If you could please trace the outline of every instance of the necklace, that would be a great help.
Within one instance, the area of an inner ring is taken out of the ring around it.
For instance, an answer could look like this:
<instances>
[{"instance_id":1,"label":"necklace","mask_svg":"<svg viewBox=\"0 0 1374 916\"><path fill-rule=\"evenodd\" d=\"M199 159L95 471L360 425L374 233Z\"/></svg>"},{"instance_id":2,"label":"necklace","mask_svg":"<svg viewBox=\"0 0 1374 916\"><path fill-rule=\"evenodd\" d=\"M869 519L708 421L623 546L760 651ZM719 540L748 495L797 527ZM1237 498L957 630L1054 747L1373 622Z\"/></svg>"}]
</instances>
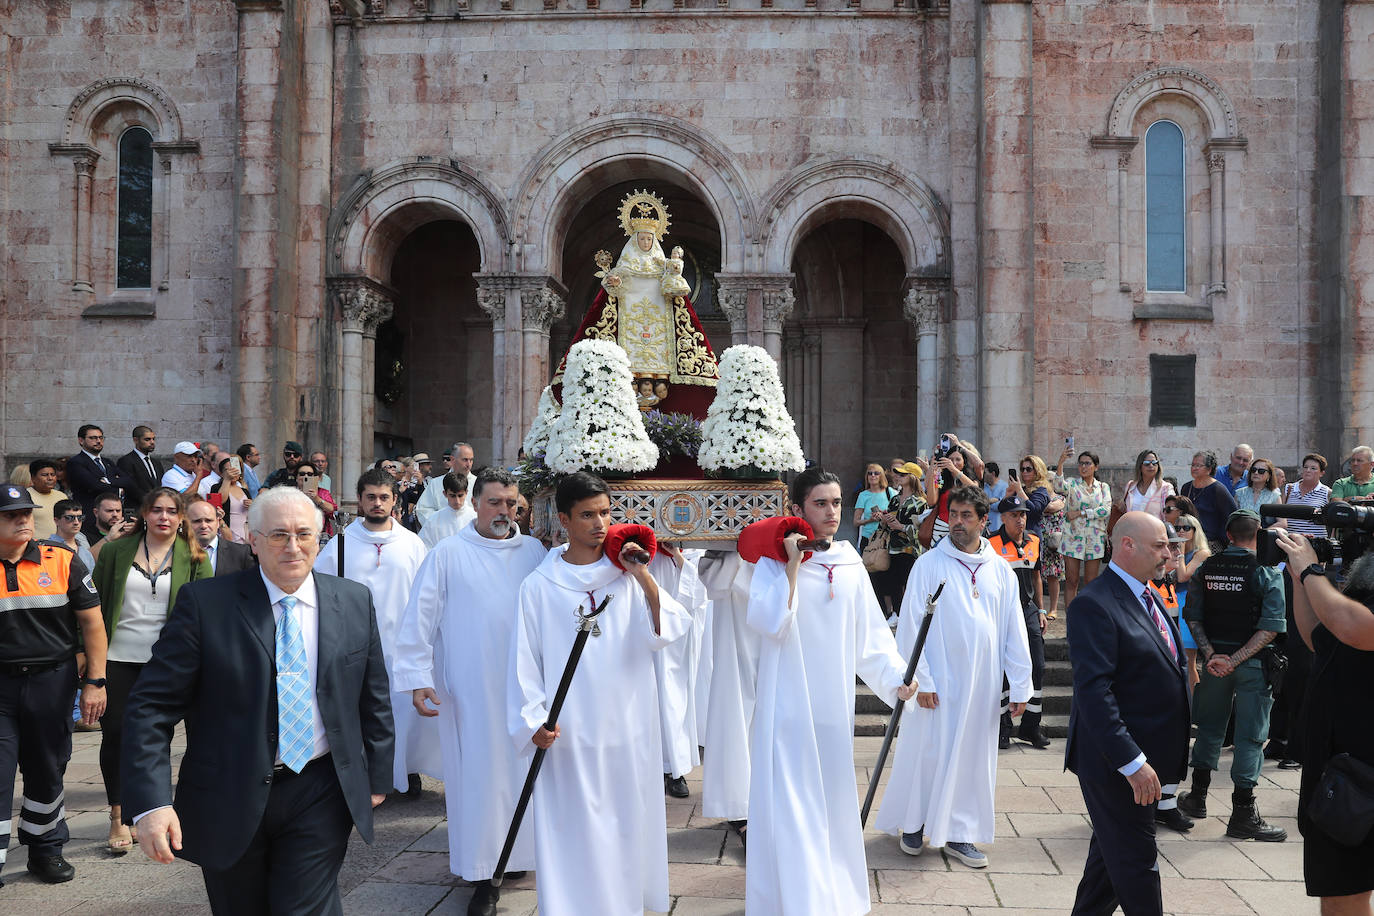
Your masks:
<instances>
[{"instance_id":1,"label":"necklace","mask_svg":"<svg viewBox=\"0 0 1374 916\"><path fill-rule=\"evenodd\" d=\"M154 598L157 594L157 580L167 569L171 561L173 551L173 547L169 547L161 557L158 567L154 570L150 555L146 533L143 542L143 547L148 574L150 579L151 593Z\"/></svg>"},{"instance_id":2,"label":"necklace","mask_svg":"<svg viewBox=\"0 0 1374 916\"><path fill-rule=\"evenodd\" d=\"M982 563L971 567L962 560L957 557L953 558L970 573L972 589L972 597L979 598L980 594L976 584L976 578L977 572L981 569Z\"/></svg>"}]
</instances>

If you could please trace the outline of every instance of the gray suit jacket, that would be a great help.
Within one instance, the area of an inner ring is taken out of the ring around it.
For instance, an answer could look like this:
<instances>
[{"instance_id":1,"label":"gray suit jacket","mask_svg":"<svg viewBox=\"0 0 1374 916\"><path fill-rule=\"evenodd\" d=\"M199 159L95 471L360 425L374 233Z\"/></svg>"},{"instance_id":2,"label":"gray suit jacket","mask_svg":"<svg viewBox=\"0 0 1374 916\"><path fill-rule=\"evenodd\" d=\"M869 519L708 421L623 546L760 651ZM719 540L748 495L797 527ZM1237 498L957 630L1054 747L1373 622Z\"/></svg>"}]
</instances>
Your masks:
<instances>
[{"instance_id":1,"label":"gray suit jacket","mask_svg":"<svg viewBox=\"0 0 1374 916\"><path fill-rule=\"evenodd\" d=\"M214 571L215 576L221 577L245 570L255 569L258 562L249 545L232 542L221 537L217 543Z\"/></svg>"}]
</instances>

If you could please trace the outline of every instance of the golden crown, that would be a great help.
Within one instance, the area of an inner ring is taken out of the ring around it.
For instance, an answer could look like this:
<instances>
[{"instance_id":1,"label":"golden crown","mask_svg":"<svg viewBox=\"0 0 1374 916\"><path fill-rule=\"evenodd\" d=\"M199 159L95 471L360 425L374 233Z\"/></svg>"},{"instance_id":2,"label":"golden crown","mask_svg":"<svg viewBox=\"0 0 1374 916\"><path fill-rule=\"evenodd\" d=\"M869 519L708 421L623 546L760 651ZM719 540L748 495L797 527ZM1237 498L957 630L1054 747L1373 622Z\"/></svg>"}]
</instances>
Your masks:
<instances>
[{"instance_id":1,"label":"golden crown","mask_svg":"<svg viewBox=\"0 0 1374 916\"><path fill-rule=\"evenodd\" d=\"M660 242L670 224L668 211L663 201L653 193L645 191L636 191L626 197L620 208L620 223L626 235L631 236L641 231L652 231Z\"/></svg>"}]
</instances>

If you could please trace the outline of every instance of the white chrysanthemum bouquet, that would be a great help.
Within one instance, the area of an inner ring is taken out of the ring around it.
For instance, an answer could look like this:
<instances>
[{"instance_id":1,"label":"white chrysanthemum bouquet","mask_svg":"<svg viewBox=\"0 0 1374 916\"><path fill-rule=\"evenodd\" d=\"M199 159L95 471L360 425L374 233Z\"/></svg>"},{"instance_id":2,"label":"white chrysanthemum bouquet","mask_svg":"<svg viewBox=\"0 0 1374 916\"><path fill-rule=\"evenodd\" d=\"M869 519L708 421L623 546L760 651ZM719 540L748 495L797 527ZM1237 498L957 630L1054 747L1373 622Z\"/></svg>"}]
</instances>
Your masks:
<instances>
[{"instance_id":1,"label":"white chrysanthemum bouquet","mask_svg":"<svg viewBox=\"0 0 1374 916\"><path fill-rule=\"evenodd\" d=\"M552 470L563 473L573 473L579 470L633 472L652 470L658 463L658 449L647 436L633 390L633 379L627 354L617 344L599 340L583 340L570 348L564 373L562 410L554 421L548 439L545 463Z\"/></svg>"},{"instance_id":2,"label":"white chrysanthemum bouquet","mask_svg":"<svg viewBox=\"0 0 1374 916\"><path fill-rule=\"evenodd\" d=\"M538 403L537 414L522 444L526 456L545 453L553 426L562 409L553 395L551 386L547 386L543 389Z\"/></svg>"},{"instance_id":3,"label":"white chrysanthemum bouquet","mask_svg":"<svg viewBox=\"0 0 1374 916\"><path fill-rule=\"evenodd\" d=\"M802 471L805 464L792 419L786 409L784 395L776 364L766 350L757 346L737 345L724 350L719 363L720 379L716 394L702 427L702 444L698 454L698 464L707 471L752 468L767 472Z\"/></svg>"}]
</instances>

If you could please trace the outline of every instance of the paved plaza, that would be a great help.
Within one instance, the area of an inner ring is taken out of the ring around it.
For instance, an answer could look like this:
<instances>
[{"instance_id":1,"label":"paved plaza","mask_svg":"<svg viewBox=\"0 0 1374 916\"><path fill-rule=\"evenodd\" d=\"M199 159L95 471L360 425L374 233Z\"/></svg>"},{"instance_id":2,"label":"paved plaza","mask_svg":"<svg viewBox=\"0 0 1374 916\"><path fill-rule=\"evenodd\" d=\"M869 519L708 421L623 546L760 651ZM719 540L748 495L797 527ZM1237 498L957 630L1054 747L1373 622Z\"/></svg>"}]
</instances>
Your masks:
<instances>
[{"instance_id":1,"label":"paved plaza","mask_svg":"<svg viewBox=\"0 0 1374 916\"><path fill-rule=\"evenodd\" d=\"M1080 874L1090 830L1074 775L1062 771L1062 740L1045 752L1018 745L1000 753L996 843L987 846L989 869L975 872L931 849L916 859L899 852L894 839L870 831L867 844L874 914L893 916L1068 912ZM1268 916L1316 912L1315 901L1305 897L1301 880L1301 839L1295 825L1299 772L1279 770L1268 760L1257 794L1263 816L1289 830L1290 840L1280 844L1232 841L1223 836L1229 808L1228 753L1209 797L1209 816L1186 837L1164 830L1160 839L1165 911L1177 914L1264 914ZM26 850L11 845L0 896L0 912L39 916L50 914L179 914L209 914L197 867L187 863L159 867L137 852L113 858L104 851L108 822L97 760L99 733L77 734L66 787L66 806L73 837L65 852L78 871L74 882L44 886L24 871ZM345 913L402 916L463 913L471 890L449 873L442 785L427 779L421 800L390 799L379 808L376 843L369 847L354 837L342 875ZM673 916L729 916L743 913L744 855L739 842L721 822L699 816L699 770L690 781L692 798L667 801ZM506 885L500 912L522 916L537 912L532 877ZM857 738L855 784L863 792L880 744L880 738Z\"/></svg>"}]
</instances>

